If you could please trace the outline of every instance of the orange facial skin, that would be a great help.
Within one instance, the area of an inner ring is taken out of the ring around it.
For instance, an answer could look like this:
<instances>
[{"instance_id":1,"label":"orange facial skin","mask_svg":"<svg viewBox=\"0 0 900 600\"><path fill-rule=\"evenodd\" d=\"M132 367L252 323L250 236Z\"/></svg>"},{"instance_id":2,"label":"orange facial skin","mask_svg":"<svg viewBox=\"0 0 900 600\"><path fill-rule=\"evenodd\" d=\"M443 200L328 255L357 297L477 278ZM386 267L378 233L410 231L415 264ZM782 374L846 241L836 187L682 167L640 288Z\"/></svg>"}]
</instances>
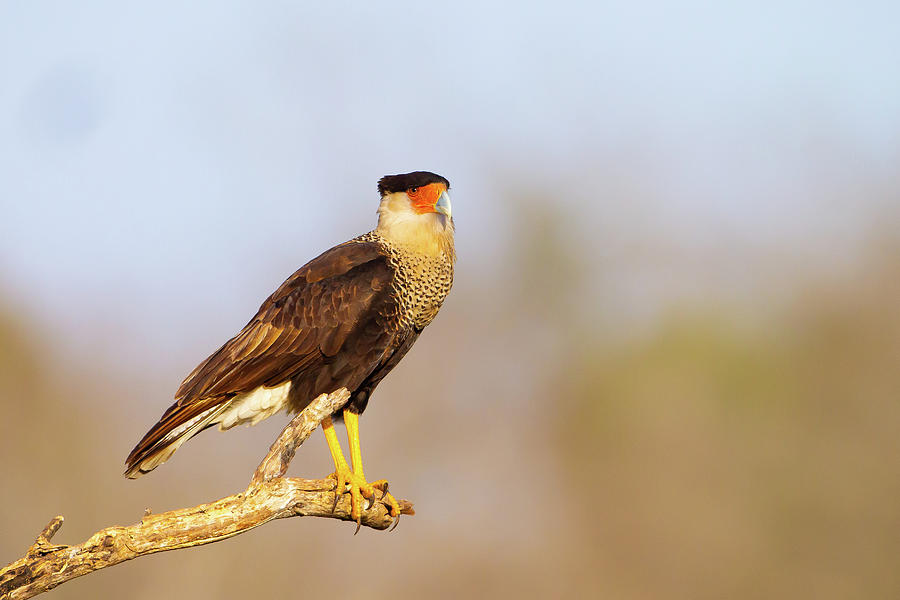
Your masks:
<instances>
[{"instance_id":1,"label":"orange facial skin","mask_svg":"<svg viewBox=\"0 0 900 600\"><path fill-rule=\"evenodd\" d=\"M435 212L435 206L441 194L447 190L446 186L441 183L434 183L416 188L411 188L406 192L415 211L420 214Z\"/></svg>"}]
</instances>

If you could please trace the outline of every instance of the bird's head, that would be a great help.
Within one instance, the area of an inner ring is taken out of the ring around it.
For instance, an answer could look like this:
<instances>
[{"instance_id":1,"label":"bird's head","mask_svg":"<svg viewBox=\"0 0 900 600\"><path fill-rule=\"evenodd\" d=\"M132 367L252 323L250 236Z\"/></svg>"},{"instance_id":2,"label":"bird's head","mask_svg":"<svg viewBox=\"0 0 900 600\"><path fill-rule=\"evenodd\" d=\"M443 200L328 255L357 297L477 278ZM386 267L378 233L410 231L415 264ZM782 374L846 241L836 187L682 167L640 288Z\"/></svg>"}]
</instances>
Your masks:
<instances>
[{"instance_id":1,"label":"bird's head","mask_svg":"<svg viewBox=\"0 0 900 600\"><path fill-rule=\"evenodd\" d=\"M381 202L378 211L379 218L377 231L391 242L406 246L420 253L431 254L445 253L452 256L454 228L448 191L450 186L448 179L430 172L419 171L405 174L384 176L378 182L378 190L381 196Z\"/></svg>"}]
</instances>

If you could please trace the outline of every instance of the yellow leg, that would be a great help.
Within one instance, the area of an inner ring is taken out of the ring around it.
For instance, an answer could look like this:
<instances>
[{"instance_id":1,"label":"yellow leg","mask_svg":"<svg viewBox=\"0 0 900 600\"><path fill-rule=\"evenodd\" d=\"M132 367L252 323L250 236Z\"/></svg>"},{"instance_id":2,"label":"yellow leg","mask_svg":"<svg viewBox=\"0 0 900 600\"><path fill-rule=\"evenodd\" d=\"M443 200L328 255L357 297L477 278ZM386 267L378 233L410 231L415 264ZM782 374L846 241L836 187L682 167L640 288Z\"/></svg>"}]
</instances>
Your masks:
<instances>
[{"instance_id":1,"label":"yellow leg","mask_svg":"<svg viewBox=\"0 0 900 600\"><path fill-rule=\"evenodd\" d=\"M361 522L363 499L375 500L375 488L383 492L382 501L389 507L391 516L397 519L400 514L399 503L387 492L388 484L384 479L371 484L366 481L363 470L359 438L358 415L344 410L345 422L348 432L353 469L352 472L344 456L331 417L322 420L322 426L335 466L335 472L331 476L336 482L334 507L336 507L340 497L345 491L349 491L351 498L351 518L358 523L357 533Z\"/></svg>"},{"instance_id":2,"label":"yellow leg","mask_svg":"<svg viewBox=\"0 0 900 600\"><path fill-rule=\"evenodd\" d=\"M347 428L352 463L354 473L362 479L365 480L361 454L358 419L358 414L354 413L349 410L345 409L343 413L344 417L344 421ZM391 517L399 518L400 514L400 508L398 503L388 491L388 482L385 480L379 480L370 484L374 488L378 489L383 492L382 500L390 510Z\"/></svg>"},{"instance_id":3,"label":"yellow leg","mask_svg":"<svg viewBox=\"0 0 900 600\"><path fill-rule=\"evenodd\" d=\"M341 496L349 486L349 490L351 498L351 517L358 522L357 532L361 521L361 507L363 498L370 498L374 496L374 489L363 480L356 477L347 463L338 440L331 417L328 417L322 421L322 426L335 466L335 472L330 476L336 480L334 507L336 507Z\"/></svg>"},{"instance_id":4,"label":"yellow leg","mask_svg":"<svg viewBox=\"0 0 900 600\"><path fill-rule=\"evenodd\" d=\"M345 459L333 425L332 417L328 416L322 421L322 425L326 440L334 462L336 471L340 470L342 467L346 469L347 463Z\"/></svg>"},{"instance_id":5,"label":"yellow leg","mask_svg":"<svg viewBox=\"0 0 900 600\"><path fill-rule=\"evenodd\" d=\"M344 420L347 430L351 456L351 460L354 473L365 479L365 477L362 463L358 419L358 415L347 410L344 410Z\"/></svg>"}]
</instances>

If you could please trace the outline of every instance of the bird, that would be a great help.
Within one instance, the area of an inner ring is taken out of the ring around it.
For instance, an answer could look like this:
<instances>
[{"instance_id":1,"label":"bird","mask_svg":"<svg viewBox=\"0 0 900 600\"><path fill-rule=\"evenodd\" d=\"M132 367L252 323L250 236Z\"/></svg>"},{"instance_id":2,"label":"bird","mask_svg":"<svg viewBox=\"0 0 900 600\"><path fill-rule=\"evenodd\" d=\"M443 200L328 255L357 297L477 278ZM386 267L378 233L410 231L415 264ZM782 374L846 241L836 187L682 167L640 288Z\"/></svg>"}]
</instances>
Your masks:
<instances>
[{"instance_id":1,"label":"bird","mask_svg":"<svg viewBox=\"0 0 900 600\"><path fill-rule=\"evenodd\" d=\"M393 518L401 512L384 479L368 483L363 470L358 423L377 385L401 360L438 313L452 286L456 256L448 179L428 171L383 176L376 184L380 196L376 228L326 251L297 270L264 301L255 315L240 331L196 367L179 386L173 403L127 456L125 476L132 479L148 473L169 459L188 439L215 425L221 432L242 424L255 424L281 411L297 413L318 396L346 389L351 395L343 409L321 421L335 467L336 497L350 493L352 519L360 523L363 498L374 501L376 488ZM333 422L344 420L352 464L346 462Z\"/></svg>"}]
</instances>

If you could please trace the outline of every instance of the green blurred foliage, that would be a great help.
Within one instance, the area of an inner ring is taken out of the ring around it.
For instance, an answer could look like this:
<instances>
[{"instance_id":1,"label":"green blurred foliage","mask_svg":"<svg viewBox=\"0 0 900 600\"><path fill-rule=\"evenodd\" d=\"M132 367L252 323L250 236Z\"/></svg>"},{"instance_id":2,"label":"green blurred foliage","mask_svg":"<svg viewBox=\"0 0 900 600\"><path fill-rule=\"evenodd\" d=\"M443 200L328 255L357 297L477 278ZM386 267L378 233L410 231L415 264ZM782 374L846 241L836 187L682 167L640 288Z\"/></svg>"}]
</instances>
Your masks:
<instances>
[{"instance_id":1,"label":"green blurred foliage","mask_svg":"<svg viewBox=\"0 0 900 600\"><path fill-rule=\"evenodd\" d=\"M900 592L897 559L900 555L900 435L900 252L871 257L852 277L797 290L795 301L762 325L749 327L723 306L672 309L645 335L624 344L606 343L601 332L572 329L563 366L550 387L571 404L558 425L557 439L571 478L584 486L585 540L599 551L595 583L601 587L612 581L630 597L896 597Z\"/></svg>"}]
</instances>

